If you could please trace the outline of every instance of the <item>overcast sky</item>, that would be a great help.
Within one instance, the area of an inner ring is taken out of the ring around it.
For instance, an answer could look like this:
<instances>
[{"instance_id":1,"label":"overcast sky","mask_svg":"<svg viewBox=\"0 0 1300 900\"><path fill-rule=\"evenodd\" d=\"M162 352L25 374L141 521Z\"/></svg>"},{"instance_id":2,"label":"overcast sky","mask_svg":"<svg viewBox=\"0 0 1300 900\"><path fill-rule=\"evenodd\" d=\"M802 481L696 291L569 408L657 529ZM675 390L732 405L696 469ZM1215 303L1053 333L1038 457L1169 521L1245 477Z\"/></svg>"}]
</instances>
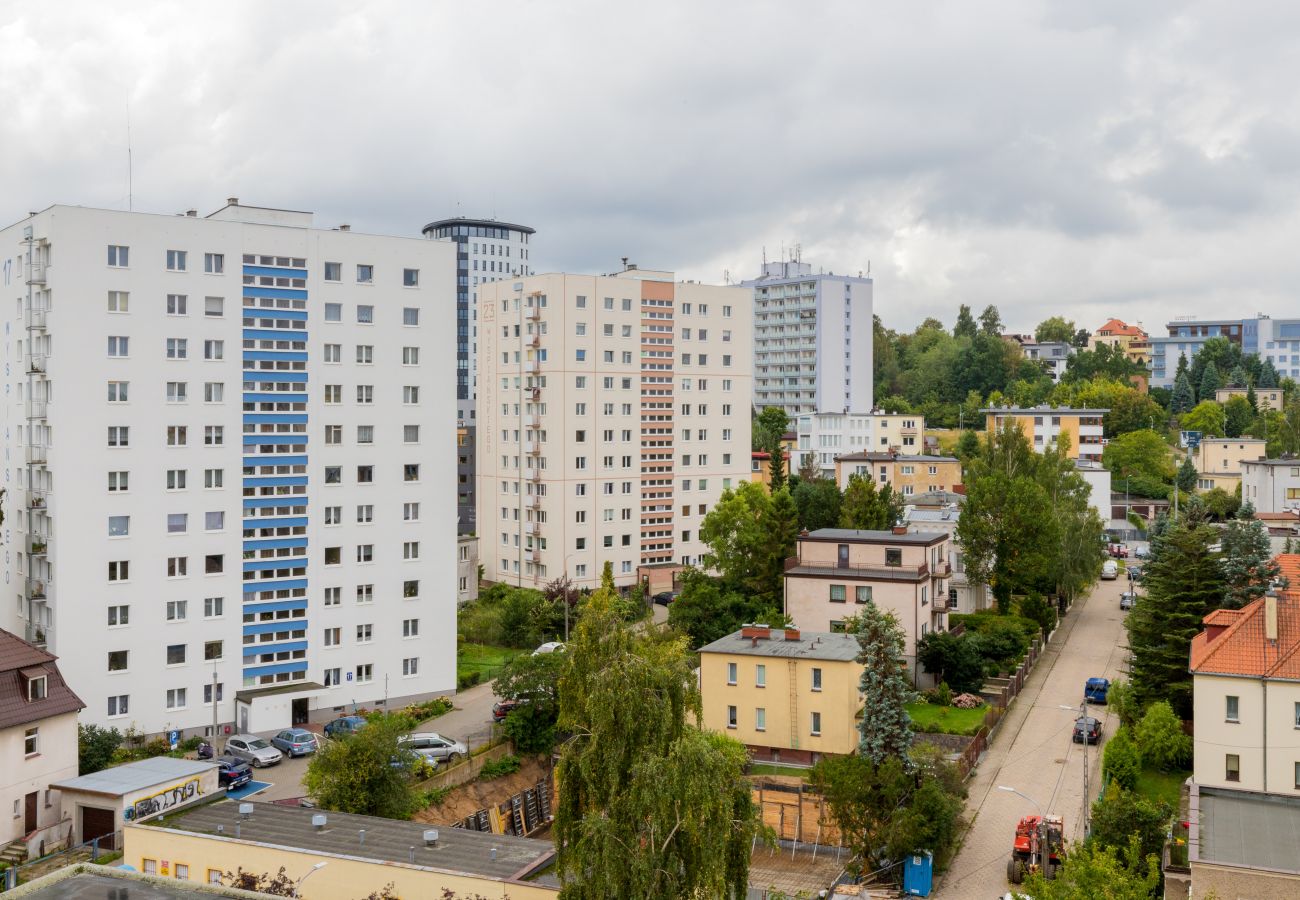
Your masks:
<instances>
[{"instance_id":1,"label":"overcast sky","mask_svg":"<svg viewBox=\"0 0 1300 900\"><path fill-rule=\"evenodd\" d=\"M800 244L804 260L830 271L874 274L876 310L890 327L909 329L929 314L951 325L958 303L997 303L1009 328L1024 329L1057 311L1093 329L1112 314L1157 328L1173 314L1300 316L1300 91L1300 4L1139 0L1044 2L675 2L335 2L111 3L5 3L0 21L0 77L8 105L0 119L0 149L11 177L1 200L6 224L53 203L127 208L127 107L133 133L135 210L211 212L232 195L250 204L314 210L319 226L350 222L356 230L414 235L429 220L454 215L493 217L536 227L535 263L544 270L614 271L620 257L710 282L753 277L762 261Z\"/></svg>"}]
</instances>

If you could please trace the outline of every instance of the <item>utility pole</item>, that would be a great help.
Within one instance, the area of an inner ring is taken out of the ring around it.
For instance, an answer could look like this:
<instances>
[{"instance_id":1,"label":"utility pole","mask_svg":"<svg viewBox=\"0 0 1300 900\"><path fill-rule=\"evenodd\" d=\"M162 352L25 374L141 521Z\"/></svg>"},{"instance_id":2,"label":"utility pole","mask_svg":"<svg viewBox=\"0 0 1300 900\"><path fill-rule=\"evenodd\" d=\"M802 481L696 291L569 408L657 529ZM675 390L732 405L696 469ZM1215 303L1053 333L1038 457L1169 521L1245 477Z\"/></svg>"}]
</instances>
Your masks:
<instances>
[{"instance_id":1,"label":"utility pole","mask_svg":"<svg viewBox=\"0 0 1300 900\"><path fill-rule=\"evenodd\" d=\"M218 709L219 703L218 690L219 688L217 666L214 660L212 683L213 718L212 731L212 745L214 749L214 756L218 737Z\"/></svg>"}]
</instances>

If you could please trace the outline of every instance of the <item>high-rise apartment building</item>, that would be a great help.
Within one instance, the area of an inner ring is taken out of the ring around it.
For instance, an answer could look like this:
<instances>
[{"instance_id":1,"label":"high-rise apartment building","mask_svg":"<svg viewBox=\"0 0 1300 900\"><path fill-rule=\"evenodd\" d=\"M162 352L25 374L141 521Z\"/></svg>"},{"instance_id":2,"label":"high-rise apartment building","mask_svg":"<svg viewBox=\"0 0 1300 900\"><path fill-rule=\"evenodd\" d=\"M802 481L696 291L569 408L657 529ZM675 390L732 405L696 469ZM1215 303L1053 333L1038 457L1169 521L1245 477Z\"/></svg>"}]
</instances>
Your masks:
<instances>
[{"instance_id":1,"label":"high-rise apartment building","mask_svg":"<svg viewBox=\"0 0 1300 900\"><path fill-rule=\"evenodd\" d=\"M452 336L438 318L450 306L456 256L446 243L312 227L312 214L243 206L235 199L206 219L55 206L0 231L5 342L5 577L11 599L0 605L0 624L57 652L66 680L87 704L82 721L143 731L194 733L216 722L259 731L334 715L335 709L431 695L455 687L455 557L450 470L453 450Z\"/></svg>"},{"instance_id":2,"label":"high-rise apartment building","mask_svg":"<svg viewBox=\"0 0 1300 900\"><path fill-rule=\"evenodd\" d=\"M457 244L456 315L456 383L458 434L457 474L458 482L457 502L459 529L462 534L475 531L475 474L477 346L477 293L480 284L533 274L531 257L534 229L493 220L458 217L431 222L422 229L426 238L451 241Z\"/></svg>"},{"instance_id":3,"label":"high-rise apartment building","mask_svg":"<svg viewBox=\"0 0 1300 900\"><path fill-rule=\"evenodd\" d=\"M812 265L796 261L764 263L761 278L742 283L754 290L754 405L760 409L769 406L781 407L791 416L815 412L864 413L873 409L873 279L812 272Z\"/></svg>"},{"instance_id":4,"label":"high-rise apartment building","mask_svg":"<svg viewBox=\"0 0 1300 900\"><path fill-rule=\"evenodd\" d=\"M698 533L703 518L725 488L749 480L752 352L751 292L747 289L674 281L672 273L630 268L611 276L549 274L480 285L479 424L477 488L480 555L487 579L535 587L566 572L579 588L598 586L604 562L610 561L617 585L630 585L643 578L656 590L680 565L697 564L705 548Z\"/></svg>"}]
</instances>

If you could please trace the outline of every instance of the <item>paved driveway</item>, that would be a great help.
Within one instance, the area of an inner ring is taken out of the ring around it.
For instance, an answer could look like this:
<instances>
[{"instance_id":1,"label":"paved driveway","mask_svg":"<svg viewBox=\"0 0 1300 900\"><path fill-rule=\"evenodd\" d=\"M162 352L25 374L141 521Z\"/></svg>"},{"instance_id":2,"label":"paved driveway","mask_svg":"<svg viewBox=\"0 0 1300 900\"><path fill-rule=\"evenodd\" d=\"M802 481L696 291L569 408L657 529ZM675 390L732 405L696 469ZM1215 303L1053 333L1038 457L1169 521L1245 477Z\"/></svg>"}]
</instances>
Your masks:
<instances>
[{"instance_id":1,"label":"paved driveway","mask_svg":"<svg viewBox=\"0 0 1300 900\"><path fill-rule=\"evenodd\" d=\"M1019 818L1037 811L1032 803L1014 794L996 789L999 784L1017 788L1051 813L1063 815L1067 841L1080 840L1083 808L1083 747L1070 740L1085 680L1090 676L1120 677L1127 652L1118 595L1127 585L1126 580L1098 582L1090 596L1076 603L1029 679L1027 685L999 727L991 747L968 785L967 818L973 821L959 853L934 895L945 900L964 898L997 898L1007 891L1006 864ZM1095 796L1100 787L1100 745L1087 748L1091 793ZM1091 714L1103 720L1103 741L1112 733L1117 723L1104 707L1090 707Z\"/></svg>"}]
</instances>

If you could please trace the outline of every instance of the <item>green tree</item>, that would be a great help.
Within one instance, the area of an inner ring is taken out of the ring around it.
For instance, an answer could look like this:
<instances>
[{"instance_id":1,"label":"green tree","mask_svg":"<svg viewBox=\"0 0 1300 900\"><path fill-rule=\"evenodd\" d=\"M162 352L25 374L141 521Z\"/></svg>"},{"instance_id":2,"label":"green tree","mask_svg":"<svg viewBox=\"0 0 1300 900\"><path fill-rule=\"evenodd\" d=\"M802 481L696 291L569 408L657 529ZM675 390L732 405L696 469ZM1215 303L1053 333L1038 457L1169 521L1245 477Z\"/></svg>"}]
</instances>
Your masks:
<instances>
[{"instance_id":1,"label":"green tree","mask_svg":"<svg viewBox=\"0 0 1300 900\"><path fill-rule=\"evenodd\" d=\"M1206 437L1216 436L1220 437L1225 436L1226 424L1224 410L1222 406L1211 399L1199 403L1190 411L1182 416L1181 425L1184 430L1193 430L1202 432Z\"/></svg>"},{"instance_id":2,"label":"green tree","mask_svg":"<svg viewBox=\"0 0 1300 900\"><path fill-rule=\"evenodd\" d=\"M1252 383L1243 364L1238 364L1232 368L1228 377L1227 385L1233 387L1247 387Z\"/></svg>"},{"instance_id":3,"label":"green tree","mask_svg":"<svg viewBox=\"0 0 1300 900\"><path fill-rule=\"evenodd\" d=\"M1185 371L1176 377L1170 404L1170 412L1176 414L1182 414L1190 411L1195 406L1195 395L1189 377Z\"/></svg>"},{"instance_id":4,"label":"green tree","mask_svg":"<svg viewBox=\"0 0 1300 900\"><path fill-rule=\"evenodd\" d=\"M743 482L734 489L726 489L701 523L700 536L709 549L702 559L706 567L720 572L729 584L755 595L763 605L775 605L780 602L785 558L794 553L798 532L798 511L788 491L782 490L769 494L759 482Z\"/></svg>"},{"instance_id":5,"label":"green tree","mask_svg":"<svg viewBox=\"0 0 1300 900\"><path fill-rule=\"evenodd\" d=\"M1159 483L1168 483L1173 481L1176 471L1173 461L1172 449L1161 435L1150 429L1121 435L1110 441L1103 450L1103 464L1115 475L1117 485L1127 476L1135 479L1142 478Z\"/></svg>"},{"instance_id":6,"label":"green tree","mask_svg":"<svg viewBox=\"0 0 1300 900\"><path fill-rule=\"evenodd\" d=\"M917 658L927 673L936 675L956 693L978 692L985 684L984 661L971 635L964 634L957 636L948 631L930 631L917 643Z\"/></svg>"},{"instance_id":7,"label":"green tree","mask_svg":"<svg viewBox=\"0 0 1300 900\"><path fill-rule=\"evenodd\" d=\"M1206 369L1214 369L1215 388L1222 386L1224 376L1244 361L1241 345L1232 343L1227 337L1219 336L1207 340L1196 353L1188 370L1189 377L1193 385L1203 387ZM1202 389L1199 399L1213 399L1214 395L1212 389L1207 398Z\"/></svg>"},{"instance_id":8,"label":"green tree","mask_svg":"<svg viewBox=\"0 0 1300 900\"><path fill-rule=\"evenodd\" d=\"M1128 616L1125 623L1133 656L1131 683L1137 700L1145 707L1154 701L1167 700L1181 716L1191 718L1191 678L1188 667L1191 640L1201 630L1203 617L1219 605L1226 592L1221 567L1208 548L1218 540L1217 532L1205 523L1203 512L1193 507L1154 541L1155 552L1144 568L1143 584L1147 594Z\"/></svg>"},{"instance_id":9,"label":"green tree","mask_svg":"<svg viewBox=\"0 0 1300 900\"><path fill-rule=\"evenodd\" d=\"M690 724L702 714L693 663L682 639L630 628L601 598L595 598L580 621L567 649L568 664L560 682L560 729L575 736L565 744L557 769L557 781L564 786L558 797L554 830L562 897L590 900L618 897L744 897L747 888L749 855L759 824L743 770L748 758L744 746L724 735L704 732Z\"/></svg>"},{"instance_id":10,"label":"green tree","mask_svg":"<svg viewBox=\"0 0 1300 900\"><path fill-rule=\"evenodd\" d=\"M856 635L860 650L856 661L864 666L858 690L863 697L863 708L859 723L860 739L858 753L877 765L891 758L903 759L910 768L908 755L913 739L910 717L905 706L916 699L904 657L905 635L894 616L874 604L866 604L857 616Z\"/></svg>"},{"instance_id":11,"label":"green tree","mask_svg":"<svg viewBox=\"0 0 1300 900\"><path fill-rule=\"evenodd\" d=\"M1216 392L1222 385L1217 368L1208 364L1203 370L1203 374L1199 383L1198 398L1202 401L1214 401L1216 397Z\"/></svg>"},{"instance_id":12,"label":"green tree","mask_svg":"<svg viewBox=\"0 0 1300 900\"><path fill-rule=\"evenodd\" d=\"M1257 383L1259 388L1277 388L1279 385L1279 376L1276 368L1271 358L1266 358L1263 363L1261 375Z\"/></svg>"},{"instance_id":13,"label":"green tree","mask_svg":"<svg viewBox=\"0 0 1300 900\"><path fill-rule=\"evenodd\" d=\"M1087 843L1070 847L1060 871L1051 880L1041 873L1032 873L1016 891L1017 895L1034 900L1149 900L1159 888L1160 877L1158 856L1145 861L1140 859L1140 842L1135 836L1122 855L1114 849Z\"/></svg>"},{"instance_id":14,"label":"green tree","mask_svg":"<svg viewBox=\"0 0 1300 900\"><path fill-rule=\"evenodd\" d=\"M688 567L681 575L681 592L668 607L668 621L670 626L687 635L690 648L696 649L719 639L737 630L744 623L759 623L780 627L786 624L786 618L776 606L764 604L753 595L731 588L722 580Z\"/></svg>"},{"instance_id":15,"label":"green tree","mask_svg":"<svg viewBox=\"0 0 1300 900\"><path fill-rule=\"evenodd\" d=\"M1192 754L1192 738L1183 731L1182 724L1170 703L1162 699L1151 704L1136 727L1135 737L1145 763L1167 772L1181 768L1190 762Z\"/></svg>"},{"instance_id":16,"label":"green tree","mask_svg":"<svg viewBox=\"0 0 1300 900\"><path fill-rule=\"evenodd\" d=\"M1039 343L1048 342L1062 342L1069 343L1074 340L1077 329L1074 323L1058 315L1050 317L1039 324L1035 331L1035 338Z\"/></svg>"},{"instance_id":17,"label":"green tree","mask_svg":"<svg viewBox=\"0 0 1300 900\"><path fill-rule=\"evenodd\" d=\"M1140 719L1142 711L1136 699L1131 685L1127 681L1120 679L1112 682L1107 695L1107 704L1110 711L1116 715L1122 726L1132 729Z\"/></svg>"},{"instance_id":18,"label":"green tree","mask_svg":"<svg viewBox=\"0 0 1300 900\"><path fill-rule=\"evenodd\" d=\"M998 310L996 306L990 304L984 309L979 318L982 334L991 337L1000 337L1004 327Z\"/></svg>"},{"instance_id":19,"label":"green tree","mask_svg":"<svg viewBox=\"0 0 1300 900\"><path fill-rule=\"evenodd\" d=\"M1223 404L1224 420L1224 437L1239 437L1247 433L1251 428L1254 422L1256 413L1250 402L1246 397L1239 395L1234 395Z\"/></svg>"},{"instance_id":20,"label":"green tree","mask_svg":"<svg viewBox=\"0 0 1300 900\"><path fill-rule=\"evenodd\" d=\"M801 480L792 493L792 497L798 510L798 519L801 528L811 531L838 526L840 519L841 493L833 480L820 478L811 481Z\"/></svg>"},{"instance_id":21,"label":"green tree","mask_svg":"<svg viewBox=\"0 0 1300 900\"><path fill-rule=\"evenodd\" d=\"M959 307L959 312L953 330L954 337L960 337L973 338L977 334L978 328L977 324L972 314L971 306L962 303Z\"/></svg>"},{"instance_id":22,"label":"green tree","mask_svg":"<svg viewBox=\"0 0 1300 900\"><path fill-rule=\"evenodd\" d=\"M769 482L769 488L773 493L787 489L788 481L784 453L778 441L768 452Z\"/></svg>"},{"instance_id":23,"label":"green tree","mask_svg":"<svg viewBox=\"0 0 1300 900\"><path fill-rule=\"evenodd\" d=\"M409 819L418 803L409 781L419 760L416 754L399 746L399 739L405 734L407 723L399 717L387 714L370 716L366 727L345 738L325 742L310 760L302 782L307 792L323 809L394 819Z\"/></svg>"},{"instance_id":24,"label":"green tree","mask_svg":"<svg viewBox=\"0 0 1300 900\"><path fill-rule=\"evenodd\" d=\"M1127 727L1120 727L1106 744L1103 753L1102 770L1104 775L1114 783L1129 791L1134 788L1142 768L1142 756Z\"/></svg>"},{"instance_id":25,"label":"green tree","mask_svg":"<svg viewBox=\"0 0 1300 900\"><path fill-rule=\"evenodd\" d=\"M1238 609L1263 596L1270 583L1282 573L1273 554L1269 535L1263 523L1256 519L1253 506L1248 502L1243 504L1221 533L1221 549L1220 558L1226 589L1222 605L1230 609Z\"/></svg>"},{"instance_id":26,"label":"green tree","mask_svg":"<svg viewBox=\"0 0 1300 900\"><path fill-rule=\"evenodd\" d=\"M1103 378L1127 384L1134 376L1146 374L1146 368L1129 358L1122 347L1103 344L1092 350L1081 350L1068 359L1062 381L1068 383Z\"/></svg>"},{"instance_id":27,"label":"green tree","mask_svg":"<svg viewBox=\"0 0 1300 900\"><path fill-rule=\"evenodd\" d=\"M958 440L956 448L956 454L964 463L980 452L980 445L977 433L973 430L963 430Z\"/></svg>"},{"instance_id":28,"label":"green tree","mask_svg":"<svg viewBox=\"0 0 1300 900\"><path fill-rule=\"evenodd\" d=\"M789 417L782 407L766 406L756 415L752 424L752 450L768 451L779 443L780 439L788 430L789 422Z\"/></svg>"},{"instance_id":29,"label":"green tree","mask_svg":"<svg viewBox=\"0 0 1300 900\"><path fill-rule=\"evenodd\" d=\"M566 659L565 653L544 653L540 654L522 654L513 658L496 678L493 687L494 694L504 700L518 701L520 705L508 714L504 723L504 730L521 753L547 753L553 748L555 741L555 727L559 712L558 684Z\"/></svg>"},{"instance_id":30,"label":"green tree","mask_svg":"<svg viewBox=\"0 0 1300 900\"><path fill-rule=\"evenodd\" d=\"M1198 473L1190 455L1184 457L1177 471L1175 482L1178 489L1186 494L1196 489Z\"/></svg>"},{"instance_id":31,"label":"green tree","mask_svg":"<svg viewBox=\"0 0 1300 900\"><path fill-rule=\"evenodd\" d=\"M1235 494L1231 494L1219 487L1214 487L1199 496L1205 514L1211 519L1217 521L1224 521L1230 518L1238 511L1240 504L1239 499Z\"/></svg>"},{"instance_id":32,"label":"green tree","mask_svg":"<svg viewBox=\"0 0 1300 900\"><path fill-rule=\"evenodd\" d=\"M1174 810L1164 801L1148 799L1113 781L1103 795L1092 804L1090 844L1121 853L1129 848L1135 836L1138 843L1138 854L1126 854L1127 869L1137 862L1135 874L1145 878L1153 874L1146 861L1159 858L1164 846L1165 838ZM1159 878L1158 867L1154 873Z\"/></svg>"},{"instance_id":33,"label":"green tree","mask_svg":"<svg viewBox=\"0 0 1300 900\"><path fill-rule=\"evenodd\" d=\"M115 728L106 728L96 725L78 724L79 775L85 775L97 772L110 766L115 752L122 744L122 734Z\"/></svg>"},{"instance_id":34,"label":"green tree","mask_svg":"<svg viewBox=\"0 0 1300 900\"><path fill-rule=\"evenodd\" d=\"M840 506L840 526L844 528L867 530L881 530L890 528L902 513L901 500L893 493L892 486L886 485L878 491L873 477L869 474L851 474Z\"/></svg>"}]
</instances>

